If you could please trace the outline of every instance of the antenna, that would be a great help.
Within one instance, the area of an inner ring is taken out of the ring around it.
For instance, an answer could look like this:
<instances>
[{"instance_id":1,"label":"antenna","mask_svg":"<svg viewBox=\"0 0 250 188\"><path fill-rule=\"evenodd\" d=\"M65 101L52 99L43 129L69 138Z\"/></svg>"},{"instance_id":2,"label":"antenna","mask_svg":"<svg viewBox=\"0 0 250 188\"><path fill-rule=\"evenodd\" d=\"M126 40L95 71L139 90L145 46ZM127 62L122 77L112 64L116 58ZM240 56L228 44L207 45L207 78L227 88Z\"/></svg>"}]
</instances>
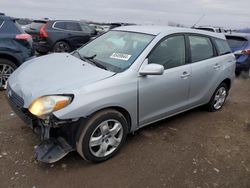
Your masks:
<instances>
[{"instance_id":1,"label":"antenna","mask_svg":"<svg viewBox=\"0 0 250 188\"><path fill-rule=\"evenodd\" d=\"M203 14L197 21L191 28L195 28L195 27L205 16L205 14Z\"/></svg>"}]
</instances>

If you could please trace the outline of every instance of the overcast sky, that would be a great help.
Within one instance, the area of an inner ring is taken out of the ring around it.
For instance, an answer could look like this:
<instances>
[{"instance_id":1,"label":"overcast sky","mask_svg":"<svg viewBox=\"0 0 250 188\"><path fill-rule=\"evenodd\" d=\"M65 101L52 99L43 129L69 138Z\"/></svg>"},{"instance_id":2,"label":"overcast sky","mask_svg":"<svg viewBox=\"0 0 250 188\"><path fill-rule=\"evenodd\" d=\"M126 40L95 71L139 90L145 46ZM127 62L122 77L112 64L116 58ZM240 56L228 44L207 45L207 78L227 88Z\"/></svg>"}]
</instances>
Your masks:
<instances>
[{"instance_id":1,"label":"overcast sky","mask_svg":"<svg viewBox=\"0 0 250 188\"><path fill-rule=\"evenodd\" d=\"M207 25L222 26L228 28L235 28L250 27L250 0L94 0L90 1L82 0L0 0L0 11L12 16L18 17L41 18L48 17L52 19L83 19L96 21L115 22L129 22L147 24L166 24L170 21L180 23L189 26L193 25L202 15L205 15L198 25Z\"/></svg>"}]
</instances>

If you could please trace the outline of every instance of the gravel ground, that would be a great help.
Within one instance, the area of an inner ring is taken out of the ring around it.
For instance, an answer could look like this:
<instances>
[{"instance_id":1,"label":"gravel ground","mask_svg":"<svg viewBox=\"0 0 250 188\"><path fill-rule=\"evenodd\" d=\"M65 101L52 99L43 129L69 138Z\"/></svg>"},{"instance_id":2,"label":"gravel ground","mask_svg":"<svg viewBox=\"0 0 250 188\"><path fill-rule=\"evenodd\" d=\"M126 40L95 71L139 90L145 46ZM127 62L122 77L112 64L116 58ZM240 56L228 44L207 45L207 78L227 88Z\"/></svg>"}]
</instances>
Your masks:
<instances>
[{"instance_id":1,"label":"gravel ground","mask_svg":"<svg viewBox=\"0 0 250 188\"><path fill-rule=\"evenodd\" d=\"M8 106L3 92L0 93L0 188L15 187L33 188L51 187L55 188L60 187L172 187L196 187L194 188L225 187L242 188L250 186L250 80L242 80L240 79L235 81L233 88L225 106L221 111L214 113L207 113L201 107L174 117L154 124L140 130L133 135L129 136L125 145L116 157L110 160L100 164L89 164L85 162L74 152L70 154L60 161L54 164L45 164L34 161L34 147L39 143L39 139L33 133L11 110Z\"/></svg>"}]
</instances>

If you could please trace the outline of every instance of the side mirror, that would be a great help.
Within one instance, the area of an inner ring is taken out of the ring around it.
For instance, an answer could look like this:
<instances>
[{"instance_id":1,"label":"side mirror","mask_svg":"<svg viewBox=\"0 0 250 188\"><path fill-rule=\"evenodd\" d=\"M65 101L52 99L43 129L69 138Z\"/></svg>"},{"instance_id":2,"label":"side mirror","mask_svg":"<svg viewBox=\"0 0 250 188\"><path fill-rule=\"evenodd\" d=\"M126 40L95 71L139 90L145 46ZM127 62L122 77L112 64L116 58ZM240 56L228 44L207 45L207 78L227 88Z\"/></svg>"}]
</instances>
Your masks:
<instances>
[{"instance_id":1,"label":"side mirror","mask_svg":"<svg viewBox=\"0 0 250 188\"><path fill-rule=\"evenodd\" d=\"M164 67L162 65L156 64L146 64L139 72L139 73L141 76L154 75L162 75L164 72Z\"/></svg>"}]
</instances>

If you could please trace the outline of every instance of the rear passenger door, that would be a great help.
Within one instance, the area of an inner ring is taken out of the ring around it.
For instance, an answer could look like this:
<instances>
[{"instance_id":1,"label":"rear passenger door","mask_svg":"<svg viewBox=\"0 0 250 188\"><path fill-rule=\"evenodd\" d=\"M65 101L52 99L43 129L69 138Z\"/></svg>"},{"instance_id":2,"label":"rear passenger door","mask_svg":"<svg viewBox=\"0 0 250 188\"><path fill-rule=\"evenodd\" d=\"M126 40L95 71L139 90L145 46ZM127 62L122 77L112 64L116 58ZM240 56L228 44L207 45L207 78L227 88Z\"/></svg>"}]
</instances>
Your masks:
<instances>
[{"instance_id":1,"label":"rear passenger door","mask_svg":"<svg viewBox=\"0 0 250 188\"><path fill-rule=\"evenodd\" d=\"M214 87L216 87L217 82L219 79L222 67L221 62L219 58L217 58L217 53L214 45L212 40L209 36L201 35L187 35L187 39L189 43L190 59L192 75L191 78L190 92L189 95L190 107L197 106L195 105L200 105L207 102L214 91Z\"/></svg>"}]
</instances>

